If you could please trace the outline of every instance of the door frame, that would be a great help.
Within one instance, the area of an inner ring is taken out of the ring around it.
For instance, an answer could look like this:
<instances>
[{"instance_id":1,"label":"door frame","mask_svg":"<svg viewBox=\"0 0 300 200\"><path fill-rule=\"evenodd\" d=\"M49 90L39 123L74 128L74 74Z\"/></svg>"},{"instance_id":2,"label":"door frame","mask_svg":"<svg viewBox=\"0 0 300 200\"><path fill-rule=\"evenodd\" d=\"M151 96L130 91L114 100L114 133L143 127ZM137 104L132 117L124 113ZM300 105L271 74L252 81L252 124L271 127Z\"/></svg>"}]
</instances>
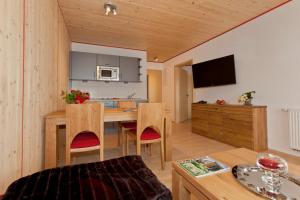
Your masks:
<instances>
[{"instance_id":1,"label":"door frame","mask_svg":"<svg viewBox=\"0 0 300 200\"><path fill-rule=\"evenodd\" d=\"M176 70L177 68L181 68L187 66L192 66L193 62L193 60L192 59L188 60L184 62L177 64L174 66L174 108L175 114L174 119L175 117L175 122L178 123L179 121L178 116L177 118L179 110L177 109L177 105L179 101L179 99L177 97L176 84L178 80L177 81ZM192 94L190 94L192 99L191 99L193 103L194 91L195 90L192 90Z\"/></svg>"}]
</instances>

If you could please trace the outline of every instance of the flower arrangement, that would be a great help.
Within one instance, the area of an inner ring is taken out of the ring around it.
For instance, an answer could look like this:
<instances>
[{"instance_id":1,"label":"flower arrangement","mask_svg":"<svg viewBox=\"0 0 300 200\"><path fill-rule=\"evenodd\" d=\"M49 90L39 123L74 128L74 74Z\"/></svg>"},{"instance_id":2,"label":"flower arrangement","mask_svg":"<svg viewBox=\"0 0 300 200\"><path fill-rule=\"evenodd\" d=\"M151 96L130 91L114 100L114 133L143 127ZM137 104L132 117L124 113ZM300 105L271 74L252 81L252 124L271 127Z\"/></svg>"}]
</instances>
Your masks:
<instances>
[{"instance_id":1,"label":"flower arrangement","mask_svg":"<svg viewBox=\"0 0 300 200\"><path fill-rule=\"evenodd\" d=\"M247 92L241 95L239 99L239 102L244 104L245 105L251 105L251 101L253 98L252 94L255 94L255 91L249 91L251 92Z\"/></svg>"},{"instance_id":2,"label":"flower arrangement","mask_svg":"<svg viewBox=\"0 0 300 200\"><path fill-rule=\"evenodd\" d=\"M67 104L81 104L85 102L85 101L90 99L90 94L87 92L82 92L79 90L71 90L71 92L69 93L65 91L62 91L62 92L61 96L62 94L63 100L64 98Z\"/></svg>"}]
</instances>

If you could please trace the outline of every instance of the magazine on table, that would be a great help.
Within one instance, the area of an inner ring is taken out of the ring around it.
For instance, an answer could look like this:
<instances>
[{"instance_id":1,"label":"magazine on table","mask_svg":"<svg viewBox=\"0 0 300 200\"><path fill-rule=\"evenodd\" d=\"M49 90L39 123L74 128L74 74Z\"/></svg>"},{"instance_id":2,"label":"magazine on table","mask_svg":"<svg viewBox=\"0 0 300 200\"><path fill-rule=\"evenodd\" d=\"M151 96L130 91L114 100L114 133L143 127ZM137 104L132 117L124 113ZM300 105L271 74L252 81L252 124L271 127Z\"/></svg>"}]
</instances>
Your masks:
<instances>
[{"instance_id":1,"label":"magazine on table","mask_svg":"<svg viewBox=\"0 0 300 200\"><path fill-rule=\"evenodd\" d=\"M198 177L202 177L218 173L221 173L226 172L230 170L230 167L208 156L204 156L206 157L202 157L194 159L189 160L179 161L180 166L194 176L198 178Z\"/></svg>"}]
</instances>

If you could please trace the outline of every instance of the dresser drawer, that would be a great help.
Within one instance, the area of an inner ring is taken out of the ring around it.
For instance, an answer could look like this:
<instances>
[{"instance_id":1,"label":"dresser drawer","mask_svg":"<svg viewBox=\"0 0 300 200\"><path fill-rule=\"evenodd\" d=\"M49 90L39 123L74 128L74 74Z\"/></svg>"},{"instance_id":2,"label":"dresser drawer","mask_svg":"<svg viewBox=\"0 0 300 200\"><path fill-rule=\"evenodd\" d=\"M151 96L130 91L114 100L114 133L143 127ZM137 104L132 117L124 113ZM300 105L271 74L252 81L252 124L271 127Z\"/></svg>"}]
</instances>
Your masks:
<instances>
[{"instance_id":1,"label":"dresser drawer","mask_svg":"<svg viewBox=\"0 0 300 200\"><path fill-rule=\"evenodd\" d=\"M220 113L216 112L207 112L205 118L206 116L206 118L209 122L210 124L215 125L222 125L223 123L223 117Z\"/></svg>"},{"instance_id":2,"label":"dresser drawer","mask_svg":"<svg viewBox=\"0 0 300 200\"><path fill-rule=\"evenodd\" d=\"M228 144L238 147L245 147L251 149L253 149L253 137L248 136L238 133L233 132L229 130L223 129L224 138L223 136L221 139L221 141Z\"/></svg>"},{"instance_id":3,"label":"dresser drawer","mask_svg":"<svg viewBox=\"0 0 300 200\"><path fill-rule=\"evenodd\" d=\"M206 104L202 105L204 104L193 104L192 107L192 109L199 111L207 111L220 112L222 111L222 107L221 106Z\"/></svg>"},{"instance_id":4,"label":"dresser drawer","mask_svg":"<svg viewBox=\"0 0 300 200\"><path fill-rule=\"evenodd\" d=\"M225 121L225 119L235 121L237 121L237 123L242 122L247 122L252 123L253 119L253 117L254 116L250 115L235 113L222 113L222 117Z\"/></svg>"},{"instance_id":5,"label":"dresser drawer","mask_svg":"<svg viewBox=\"0 0 300 200\"><path fill-rule=\"evenodd\" d=\"M243 115L252 116L253 114L253 108L252 110L250 106L247 106L235 107L231 107L225 106L227 107L223 107L222 111L223 113L232 114Z\"/></svg>"}]
</instances>

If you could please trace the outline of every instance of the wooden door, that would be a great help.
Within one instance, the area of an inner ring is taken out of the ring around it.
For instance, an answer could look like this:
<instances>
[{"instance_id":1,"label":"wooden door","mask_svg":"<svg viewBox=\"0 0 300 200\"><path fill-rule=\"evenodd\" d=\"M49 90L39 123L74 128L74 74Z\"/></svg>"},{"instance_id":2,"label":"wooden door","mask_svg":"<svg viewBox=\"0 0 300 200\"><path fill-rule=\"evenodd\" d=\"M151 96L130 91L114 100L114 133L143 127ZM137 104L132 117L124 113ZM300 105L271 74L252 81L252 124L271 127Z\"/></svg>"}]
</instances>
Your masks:
<instances>
[{"instance_id":1,"label":"wooden door","mask_svg":"<svg viewBox=\"0 0 300 200\"><path fill-rule=\"evenodd\" d=\"M193 95L193 90L194 88L193 83L193 79L192 72L188 72L187 74L188 80L188 84L187 82L188 86L187 90L188 92L188 119L191 119L192 117L192 111Z\"/></svg>"},{"instance_id":2,"label":"wooden door","mask_svg":"<svg viewBox=\"0 0 300 200\"><path fill-rule=\"evenodd\" d=\"M189 106L188 108L189 100L188 82L188 73L184 70L181 68L180 67L179 76L179 114L179 121L181 122L187 120L188 120L189 116Z\"/></svg>"},{"instance_id":3,"label":"wooden door","mask_svg":"<svg viewBox=\"0 0 300 200\"><path fill-rule=\"evenodd\" d=\"M148 70L148 99L150 103L161 103L162 101L162 71L160 70Z\"/></svg>"}]
</instances>

